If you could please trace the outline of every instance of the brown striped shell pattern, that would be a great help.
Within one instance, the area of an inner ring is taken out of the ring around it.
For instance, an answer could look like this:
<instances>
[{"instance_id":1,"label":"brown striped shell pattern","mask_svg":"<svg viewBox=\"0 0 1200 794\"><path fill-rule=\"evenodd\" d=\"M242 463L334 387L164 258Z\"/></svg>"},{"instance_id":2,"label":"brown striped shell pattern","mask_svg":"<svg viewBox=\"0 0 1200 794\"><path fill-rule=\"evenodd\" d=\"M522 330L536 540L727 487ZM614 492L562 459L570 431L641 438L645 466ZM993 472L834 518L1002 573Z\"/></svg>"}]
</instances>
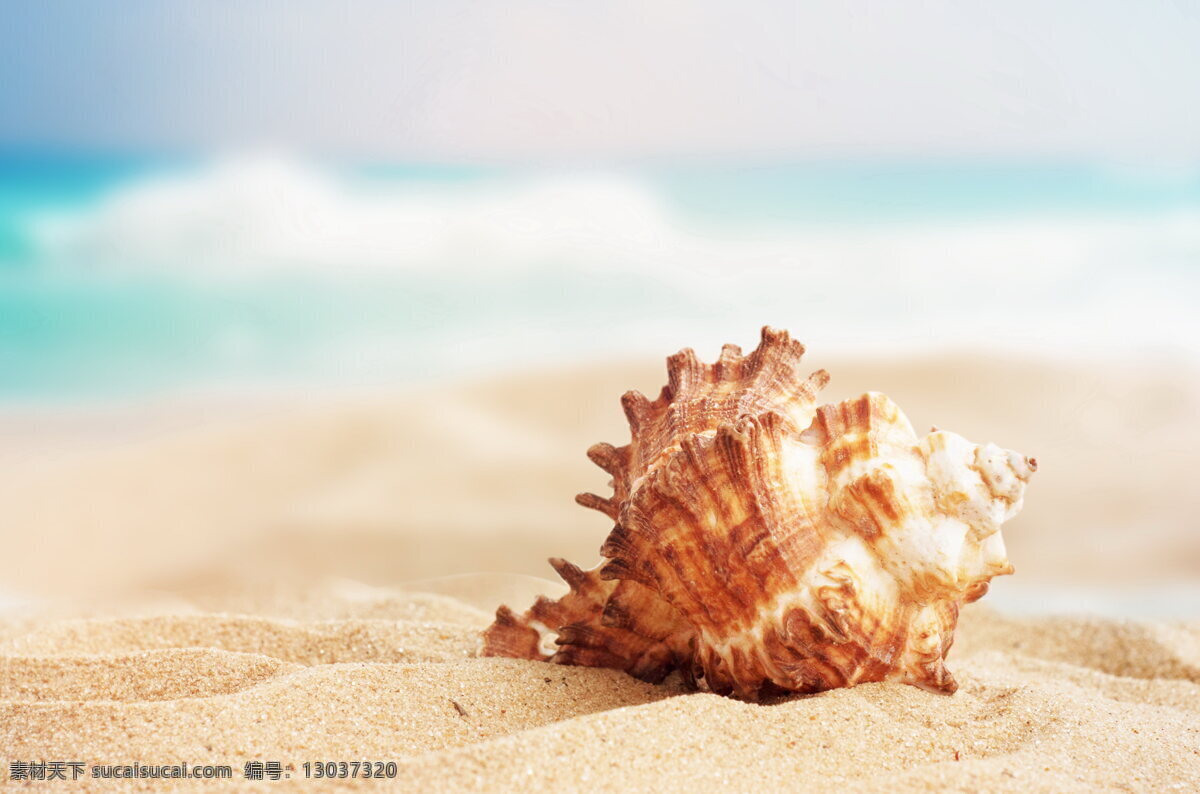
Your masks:
<instances>
[{"instance_id":1,"label":"brown striped shell pattern","mask_svg":"<svg viewBox=\"0 0 1200 794\"><path fill-rule=\"evenodd\" d=\"M668 359L669 382L653 402L633 390L621 398L633 439L623 447L597 443L587 455L612 476L613 496L579 495L578 503L602 511L616 523L601 548L602 563L587 571L558 558L550 561L571 589L559 600L541 597L522 615L502 605L483 637L482 654L618 669L645 681L659 682L674 671L693 687L749 699L788 692L813 692L874 681L899 681L950 694L957 686L945 663L961 606L984 595L993 576L1012 573L999 528L1021 508L1025 485L1036 468L1035 459L937 429L920 438L899 408L883 394L869 393L837 404L817 405L817 394L830 378L824 370L803 377L798 368L805 347L781 331L764 328L760 346L747 356L728 344L715 364L702 364L688 348Z\"/></svg>"}]
</instances>

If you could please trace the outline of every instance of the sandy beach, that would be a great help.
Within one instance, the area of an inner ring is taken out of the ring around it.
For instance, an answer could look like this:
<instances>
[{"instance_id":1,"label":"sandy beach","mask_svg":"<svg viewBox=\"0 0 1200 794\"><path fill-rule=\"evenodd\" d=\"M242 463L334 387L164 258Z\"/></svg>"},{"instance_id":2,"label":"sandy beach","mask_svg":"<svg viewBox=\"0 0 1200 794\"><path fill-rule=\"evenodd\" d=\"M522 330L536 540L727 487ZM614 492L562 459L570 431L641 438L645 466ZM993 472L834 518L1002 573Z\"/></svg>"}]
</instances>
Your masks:
<instances>
[{"instance_id":1,"label":"sandy beach","mask_svg":"<svg viewBox=\"0 0 1200 794\"><path fill-rule=\"evenodd\" d=\"M1200 581L1200 492L1190 485L1200 433L1200 394L1195 373L1167 360L1121 366L962 355L899 361L805 359L835 376L824 397L834 401L872 388L892 395L921 430L933 424L1037 456L1042 465L1023 512L1004 531L1017 574L995 583L995 592L964 611L949 663L962 688L949 697L898 684L876 684L759 704L685 691L674 679L655 687L613 671L476 657L478 634L501 602L523 609L536 594L562 592L544 559L555 554L591 566L609 524L571 501L576 491L603 490L606 477L582 454L590 443L628 439L617 398L628 387L655 394L664 379L661 361L646 360L410 389L391 395L258 401L225 406L213 401L5 415L0 463L0 759L8 776L14 762L230 764L233 781L59 781L30 787L211 790L333 788L329 780L305 780L305 762L394 761L394 779L337 781L337 786L419 791L770 791L1186 791L1200 789L1200 613L1190 613L1185 596ZM1131 619L1103 615L1031 616L1003 610L1054 588L1085 594L1152 593L1143 614ZM245 763L280 762L285 779L252 784L242 778Z\"/></svg>"}]
</instances>

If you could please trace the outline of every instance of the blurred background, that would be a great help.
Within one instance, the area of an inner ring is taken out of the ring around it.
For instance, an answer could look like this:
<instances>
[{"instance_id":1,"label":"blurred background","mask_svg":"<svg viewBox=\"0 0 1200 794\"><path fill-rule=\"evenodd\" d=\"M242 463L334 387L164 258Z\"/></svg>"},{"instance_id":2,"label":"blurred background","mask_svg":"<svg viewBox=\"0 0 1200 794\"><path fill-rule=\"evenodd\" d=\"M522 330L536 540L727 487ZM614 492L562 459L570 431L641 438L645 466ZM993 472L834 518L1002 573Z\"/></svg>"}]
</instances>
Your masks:
<instances>
[{"instance_id":1,"label":"blurred background","mask_svg":"<svg viewBox=\"0 0 1200 794\"><path fill-rule=\"evenodd\" d=\"M590 442L627 438L617 399L629 387L655 393L665 379L662 357L688 345L710 361L725 341L752 348L763 323L789 329L834 376L830 400L873 389L889 392L914 419L1036 455L1042 464L1023 515L1005 531L1019 576L997 583L992 601L1006 608L1193 616L1200 607L1200 502L1190 482L1200 431L1196 364L1200 347L1200 12L1188 3L681 3L83 2L6 5L0 33L0 431L0 592L10 599L148 588L197 595L247 581L334 575L377 584L488 569L547 575L547 553L592 561L608 526L571 503L574 491L603 489L604 477L582 457Z\"/></svg>"}]
</instances>

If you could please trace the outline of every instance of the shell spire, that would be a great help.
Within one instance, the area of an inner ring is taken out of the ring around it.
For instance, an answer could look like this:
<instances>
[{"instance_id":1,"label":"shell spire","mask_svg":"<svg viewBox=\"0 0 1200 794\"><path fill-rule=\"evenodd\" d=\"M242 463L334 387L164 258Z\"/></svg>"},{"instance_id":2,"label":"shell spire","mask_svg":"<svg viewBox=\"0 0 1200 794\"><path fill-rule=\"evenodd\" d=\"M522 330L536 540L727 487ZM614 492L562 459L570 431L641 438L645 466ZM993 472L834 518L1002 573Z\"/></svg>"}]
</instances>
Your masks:
<instances>
[{"instance_id":1,"label":"shell spire","mask_svg":"<svg viewBox=\"0 0 1200 794\"><path fill-rule=\"evenodd\" d=\"M688 683L710 691L752 699L774 692L811 692L869 681L898 680L949 694L957 687L943 660L951 645L959 607L984 595L991 577L1012 572L999 530L1017 512L1036 461L989 444L977 446L952 433L936 430L919 439L901 410L883 394L871 393L836 404L818 406L817 394L830 377L822 370L805 375L799 365L805 348L783 331L764 328L759 346L748 355L727 344L714 364L701 363L689 348L667 358L668 381L655 401L631 391L621 397L632 435L629 445L594 444L587 456L612 477L612 497L580 493L577 502L607 515L615 524L601 548L602 562L588 572L557 558L550 561L571 589L557 602L542 597L522 616L503 606L483 636L483 653L569 664L611 667L655 683L676 670Z\"/></svg>"}]
</instances>

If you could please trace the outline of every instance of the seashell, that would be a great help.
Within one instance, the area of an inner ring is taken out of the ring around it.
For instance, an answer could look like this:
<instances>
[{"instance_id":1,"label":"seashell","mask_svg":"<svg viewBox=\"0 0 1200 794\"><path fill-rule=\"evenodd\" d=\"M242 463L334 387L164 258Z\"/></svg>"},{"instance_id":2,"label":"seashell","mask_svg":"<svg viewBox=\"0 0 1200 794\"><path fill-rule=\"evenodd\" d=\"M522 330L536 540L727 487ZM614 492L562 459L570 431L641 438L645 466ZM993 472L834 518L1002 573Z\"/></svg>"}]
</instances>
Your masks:
<instances>
[{"instance_id":1,"label":"seashell","mask_svg":"<svg viewBox=\"0 0 1200 794\"><path fill-rule=\"evenodd\" d=\"M960 607L983 596L993 576L1013 573L999 528L1017 513L1036 461L991 444L978 445L939 429L919 438L900 409L885 395L873 392L837 404L817 405L817 393L830 379L823 369L803 377L798 369L805 347L782 332L764 327L760 347L744 357L736 346L726 344L716 364L702 364L689 348L668 358L668 383L654 402L634 391L621 398L633 438L628 446L594 445L587 455L612 477L612 497L581 493L576 501L605 514L616 523L601 549L602 563L588 571L558 558L549 561L571 589L558 601L541 597L521 616L503 605L483 637L483 654L616 669L653 683L676 671L692 686L748 699L784 692L813 692L871 681L898 681L949 694L957 687L945 665Z\"/></svg>"}]
</instances>

